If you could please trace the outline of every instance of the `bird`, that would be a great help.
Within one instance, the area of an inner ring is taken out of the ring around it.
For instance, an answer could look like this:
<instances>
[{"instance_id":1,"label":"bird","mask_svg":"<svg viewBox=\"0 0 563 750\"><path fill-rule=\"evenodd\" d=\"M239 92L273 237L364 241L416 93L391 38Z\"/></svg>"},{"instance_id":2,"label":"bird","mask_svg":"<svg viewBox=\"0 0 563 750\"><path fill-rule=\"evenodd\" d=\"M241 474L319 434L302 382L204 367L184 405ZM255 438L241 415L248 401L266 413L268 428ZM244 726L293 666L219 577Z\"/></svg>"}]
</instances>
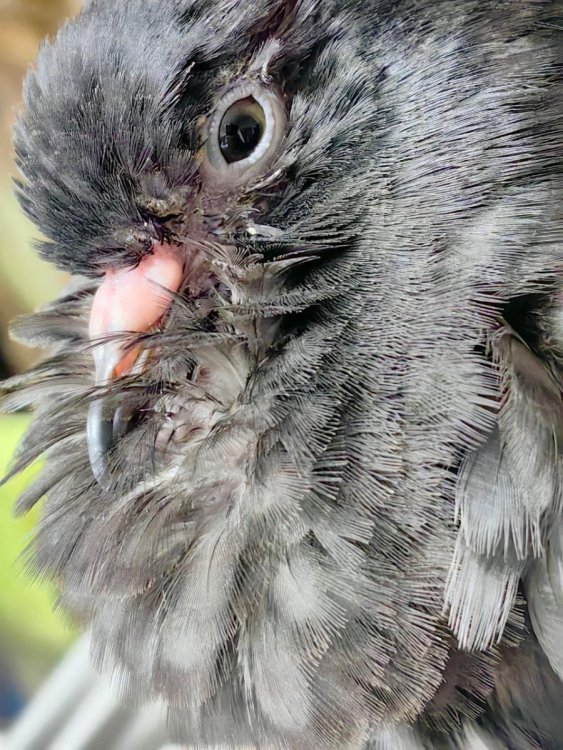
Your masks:
<instances>
[{"instance_id":1,"label":"bird","mask_svg":"<svg viewBox=\"0 0 563 750\"><path fill-rule=\"evenodd\" d=\"M126 700L164 700L174 740L195 747L319 750L559 749L563 747L563 578L562 473L563 417L563 16L561 2L490 0L91 0L41 51L27 78L15 132L18 200L42 233L41 256L73 277L58 299L13 325L13 336L48 351L37 367L4 383L3 409L35 408L33 420L15 458L12 474L41 458L43 470L18 501L23 514L42 499L40 522L26 559L37 575L56 581L60 606L92 631L92 662L111 675Z\"/></svg>"}]
</instances>

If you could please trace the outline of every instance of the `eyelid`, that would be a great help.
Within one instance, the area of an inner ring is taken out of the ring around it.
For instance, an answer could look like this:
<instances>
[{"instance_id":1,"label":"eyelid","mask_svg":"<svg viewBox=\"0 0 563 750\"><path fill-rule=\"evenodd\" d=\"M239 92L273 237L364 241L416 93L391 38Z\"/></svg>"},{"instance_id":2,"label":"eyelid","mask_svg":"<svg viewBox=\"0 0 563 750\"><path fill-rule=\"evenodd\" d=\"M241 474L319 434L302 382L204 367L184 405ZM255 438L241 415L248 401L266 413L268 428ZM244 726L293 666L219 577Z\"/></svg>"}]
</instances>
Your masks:
<instances>
[{"instance_id":1,"label":"eyelid","mask_svg":"<svg viewBox=\"0 0 563 750\"><path fill-rule=\"evenodd\" d=\"M205 125L205 157L201 168L206 177L211 179L243 181L263 171L268 165L270 160L274 155L285 133L287 122L287 118L282 99L275 90L251 81L247 81L239 84L230 89L221 97L215 110ZM252 97L262 108L265 118L265 128L259 144L249 157L230 163L225 160L220 150L218 136L220 124L225 113L236 101Z\"/></svg>"}]
</instances>

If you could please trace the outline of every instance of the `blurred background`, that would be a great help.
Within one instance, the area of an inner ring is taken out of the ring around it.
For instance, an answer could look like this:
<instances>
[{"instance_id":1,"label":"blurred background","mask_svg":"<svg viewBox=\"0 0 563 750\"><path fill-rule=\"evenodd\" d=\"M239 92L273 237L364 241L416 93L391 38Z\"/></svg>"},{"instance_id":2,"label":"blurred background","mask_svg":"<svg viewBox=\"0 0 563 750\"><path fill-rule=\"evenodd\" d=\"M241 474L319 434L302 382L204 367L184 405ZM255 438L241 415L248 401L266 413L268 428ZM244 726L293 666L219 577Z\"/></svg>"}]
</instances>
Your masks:
<instances>
[{"instance_id":1,"label":"blurred background","mask_svg":"<svg viewBox=\"0 0 563 750\"><path fill-rule=\"evenodd\" d=\"M23 216L13 196L12 180L16 173L11 144L11 128L19 105L23 77L34 60L42 38L53 35L64 20L77 12L80 0L0 0L0 354L0 378L22 371L35 361L40 354L10 341L8 330L10 319L35 309L53 297L65 283L65 277L37 258L32 248L37 232ZM27 575L18 559L33 532L34 517L15 520L11 517L13 503L30 476L17 477L0 488L0 728L17 714L45 675L69 645L74 637L61 614L53 611L53 592L46 584L40 585ZM27 425L27 414L0 415L0 476L5 473L16 445Z\"/></svg>"}]
</instances>

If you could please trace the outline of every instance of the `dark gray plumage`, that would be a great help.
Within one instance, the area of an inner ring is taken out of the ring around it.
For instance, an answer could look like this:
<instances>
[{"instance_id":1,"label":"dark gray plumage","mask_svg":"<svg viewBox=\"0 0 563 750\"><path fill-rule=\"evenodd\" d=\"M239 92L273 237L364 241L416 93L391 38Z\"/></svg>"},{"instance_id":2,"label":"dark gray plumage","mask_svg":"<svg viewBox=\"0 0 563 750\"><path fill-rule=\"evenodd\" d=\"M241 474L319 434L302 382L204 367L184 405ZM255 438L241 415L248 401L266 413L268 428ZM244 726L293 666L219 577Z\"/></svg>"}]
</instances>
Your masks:
<instances>
[{"instance_id":1,"label":"dark gray plumage","mask_svg":"<svg viewBox=\"0 0 563 750\"><path fill-rule=\"evenodd\" d=\"M39 406L14 471L45 453L46 469L19 502L22 512L47 495L32 556L41 573L57 577L64 605L92 624L97 664L117 671L125 693L165 697L178 738L202 748L214 742L263 748L468 748L478 735L490 749L563 748L563 641L561 508L563 187L562 7L559 2L417 0L356 2L192 0L94 0L42 53L26 84L25 103L16 132L22 206L45 234L44 256L80 277L70 292L14 329L25 340L54 346L51 356L36 370L7 384L6 407ZM143 262L163 243L185 253L184 272L198 278L179 287L167 316L148 332L109 337L152 352L141 369L95 386L91 353L106 347L108 336L90 340L87 321L100 276ZM231 177L209 186L212 112L240 81L275 97L288 120L274 154L245 180ZM120 414L96 482L88 459L86 424L89 410L97 427Z\"/></svg>"}]
</instances>

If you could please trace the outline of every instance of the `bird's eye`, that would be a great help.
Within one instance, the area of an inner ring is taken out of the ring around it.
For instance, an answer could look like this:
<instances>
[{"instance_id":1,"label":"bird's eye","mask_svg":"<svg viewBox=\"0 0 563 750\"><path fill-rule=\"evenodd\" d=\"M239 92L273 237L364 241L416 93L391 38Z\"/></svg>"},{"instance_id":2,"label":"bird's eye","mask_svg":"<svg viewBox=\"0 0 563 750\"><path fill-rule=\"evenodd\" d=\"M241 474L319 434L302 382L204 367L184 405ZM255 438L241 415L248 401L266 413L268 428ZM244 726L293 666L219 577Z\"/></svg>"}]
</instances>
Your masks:
<instances>
[{"instance_id":1,"label":"bird's eye","mask_svg":"<svg viewBox=\"0 0 563 750\"><path fill-rule=\"evenodd\" d=\"M207 175L217 177L223 180L234 178L238 180L263 172L273 161L285 132L287 121L283 102L276 92L255 82L247 82L232 89L222 96L215 111L209 119L206 129L206 147L202 167Z\"/></svg>"}]
</instances>

